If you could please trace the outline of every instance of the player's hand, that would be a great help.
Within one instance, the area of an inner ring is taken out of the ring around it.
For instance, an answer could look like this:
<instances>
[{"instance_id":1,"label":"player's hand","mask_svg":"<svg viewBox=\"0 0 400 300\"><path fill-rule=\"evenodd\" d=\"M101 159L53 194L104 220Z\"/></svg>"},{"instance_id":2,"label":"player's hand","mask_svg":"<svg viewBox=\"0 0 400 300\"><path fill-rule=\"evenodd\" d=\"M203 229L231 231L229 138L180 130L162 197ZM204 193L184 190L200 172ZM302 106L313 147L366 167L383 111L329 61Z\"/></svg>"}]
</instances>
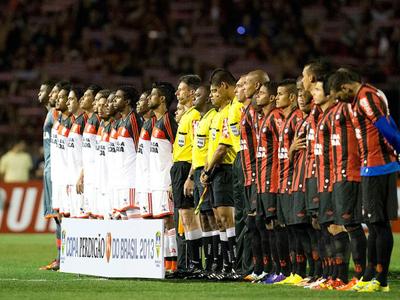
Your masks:
<instances>
[{"instance_id":1,"label":"player's hand","mask_svg":"<svg viewBox=\"0 0 400 300\"><path fill-rule=\"evenodd\" d=\"M187 178L184 184L184 194L186 197L190 197L193 196L194 188L194 184L193 180L192 180L189 178Z\"/></svg>"},{"instance_id":2,"label":"player's hand","mask_svg":"<svg viewBox=\"0 0 400 300\"><path fill-rule=\"evenodd\" d=\"M200 181L203 185L204 186L208 184L208 180L209 178L207 174L203 171L201 174L200 179Z\"/></svg>"},{"instance_id":3,"label":"player's hand","mask_svg":"<svg viewBox=\"0 0 400 300\"><path fill-rule=\"evenodd\" d=\"M77 194L83 194L84 192L83 177L80 177L77 182L76 185L76 190Z\"/></svg>"},{"instance_id":4,"label":"player's hand","mask_svg":"<svg viewBox=\"0 0 400 300\"><path fill-rule=\"evenodd\" d=\"M306 147L306 139L305 137L301 137L295 136L292 143L290 147L290 151L297 151L301 149L305 149Z\"/></svg>"},{"instance_id":5,"label":"player's hand","mask_svg":"<svg viewBox=\"0 0 400 300\"><path fill-rule=\"evenodd\" d=\"M173 200L172 185L170 185L167 192L168 194L169 199Z\"/></svg>"},{"instance_id":6,"label":"player's hand","mask_svg":"<svg viewBox=\"0 0 400 300\"><path fill-rule=\"evenodd\" d=\"M318 221L318 218L314 217L312 217L312 227L316 230L321 230L321 228Z\"/></svg>"}]
</instances>

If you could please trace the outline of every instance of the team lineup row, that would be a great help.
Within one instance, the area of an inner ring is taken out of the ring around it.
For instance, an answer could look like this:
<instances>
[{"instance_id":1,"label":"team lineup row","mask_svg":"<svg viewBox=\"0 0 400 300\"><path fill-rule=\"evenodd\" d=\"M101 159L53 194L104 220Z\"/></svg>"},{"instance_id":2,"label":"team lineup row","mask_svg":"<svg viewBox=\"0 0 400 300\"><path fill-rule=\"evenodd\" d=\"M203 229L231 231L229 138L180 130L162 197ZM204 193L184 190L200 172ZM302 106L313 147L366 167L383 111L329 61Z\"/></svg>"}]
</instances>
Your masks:
<instances>
[{"instance_id":1,"label":"team lineup row","mask_svg":"<svg viewBox=\"0 0 400 300\"><path fill-rule=\"evenodd\" d=\"M386 96L379 90L361 82L359 75L347 68L335 69L326 62L316 61L306 65L301 76L296 80L288 79L275 84L264 71L256 70L235 79L228 70L218 69L212 73L209 84L203 84L197 75L186 75L180 78L177 89L167 82L155 82L151 90L140 94L132 86L122 86L112 91L93 85L84 91L65 82L42 84L38 99L49 108L44 127L45 171L45 212L59 223L62 217L127 219L141 217L165 218L166 232L164 242L166 267L171 277L207 278L215 280L237 279L278 284L297 284L318 289L330 289L368 291L388 291L387 277L393 242L390 220L397 218L396 175L400 168L397 156L400 146L398 129L390 116ZM350 254L355 264L355 277L349 281L348 275ZM176 98L179 102L174 118L168 110ZM369 230L368 242L361 225L365 221ZM183 238L189 250L186 258L182 250ZM201 262L202 250L205 257L205 267Z\"/></svg>"}]
</instances>

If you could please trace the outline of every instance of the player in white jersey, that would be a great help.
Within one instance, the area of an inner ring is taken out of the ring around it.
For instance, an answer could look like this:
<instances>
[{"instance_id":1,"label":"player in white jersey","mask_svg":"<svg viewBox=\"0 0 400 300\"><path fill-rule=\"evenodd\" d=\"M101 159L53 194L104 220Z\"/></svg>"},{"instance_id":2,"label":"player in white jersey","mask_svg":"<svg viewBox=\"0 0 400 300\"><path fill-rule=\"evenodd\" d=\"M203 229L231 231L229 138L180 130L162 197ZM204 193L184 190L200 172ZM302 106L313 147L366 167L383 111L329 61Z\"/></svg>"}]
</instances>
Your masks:
<instances>
[{"instance_id":1,"label":"player in white jersey","mask_svg":"<svg viewBox=\"0 0 400 300\"><path fill-rule=\"evenodd\" d=\"M135 188L137 145L138 147L139 135L140 129L142 125L142 121L140 117L135 111L136 104L139 98L139 95L136 89L130 86L122 86L117 89L114 100L114 108L121 114L121 118L118 127L117 147L116 147L118 159L120 166L119 172L115 174L118 179L115 188L114 208L122 214L120 215L127 219L140 217L140 212L139 205L135 197L136 193Z\"/></svg>"},{"instance_id":2,"label":"player in white jersey","mask_svg":"<svg viewBox=\"0 0 400 300\"><path fill-rule=\"evenodd\" d=\"M77 183L77 191L79 194L83 194L84 200L84 209L87 215L91 216L95 202L95 165L96 139L97 133L100 123L100 119L94 111L95 97L100 97L101 95L99 92L100 88L96 85L91 85L86 90L80 103L80 108L84 110L88 117L82 136L82 168L80 176Z\"/></svg>"},{"instance_id":3,"label":"player in white jersey","mask_svg":"<svg viewBox=\"0 0 400 300\"><path fill-rule=\"evenodd\" d=\"M75 118L68 136L67 145L67 175L68 185L67 190L70 203L70 217L84 218L88 217L88 215L84 208L84 199L83 194L79 193L77 183L78 183L82 168L82 136L85 125L87 121L87 115L80 107L80 103L83 93L83 89L78 87L72 87L69 93L67 104L68 110Z\"/></svg>"}]
</instances>

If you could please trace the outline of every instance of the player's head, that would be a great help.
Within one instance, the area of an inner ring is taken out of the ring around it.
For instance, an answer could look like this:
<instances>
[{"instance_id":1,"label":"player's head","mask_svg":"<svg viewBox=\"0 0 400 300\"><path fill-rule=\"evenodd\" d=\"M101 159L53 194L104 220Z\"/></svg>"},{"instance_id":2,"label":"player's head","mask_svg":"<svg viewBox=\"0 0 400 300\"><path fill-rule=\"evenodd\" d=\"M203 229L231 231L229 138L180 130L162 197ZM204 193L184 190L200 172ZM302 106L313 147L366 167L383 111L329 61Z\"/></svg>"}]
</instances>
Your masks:
<instances>
[{"instance_id":1,"label":"player's head","mask_svg":"<svg viewBox=\"0 0 400 300\"><path fill-rule=\"evenodd\" d=\"M59 91L57 95L57 99L55 107L58 111L63 112L67 111L67 106L66 104L68 99L68 95L71 88L71 86L69 83L61 86Z\"/></svg>"},{"instance_id":2,"label":"player's head","mask_svg":"<svg viewBox=\"0 0 400 300\"><path fill-rule=\"evenodd\" d=\"M215 69L211 75L210 80L210 93L212 102L218 109L221 105L227 101L230 101L234 97L236 84L236 80L232 74L228 70L222 69Z\"/></svg>"},{"instance_id":3,"label":"player's head","mask_svg":"<svg viewBox=\"0 0 400 300\"><path fill-rule=\"evenodd\" d=\"M147 91L143 91L139 98L139 99L136 106L136 112L141 115L144 115L150 111L149 107L148 106L148 102L149 96L151 92L150 90L145 90Z\"/></svg>"},{"instance_id":4,"label":"player's head","mask_svg":"<svg viewBox=\"0 0 400 300\"><path fill-rule=\"evenodd\" d=\"M277 83L272 81L269 81L262 84L255 98L257 106L261 107L265 107L265 106L275 102L276 98L277 90Z\"/></svg>"},{"instance_id":5,"label":"player's head","mask_svg":"<svg viewBox=\"0 0 400 300\"><path fill-rule=\"evenodd\" d=\"M78 110L80 106L80 102L83 96L83 88L82 88L78 86L72 86L69 92L67 100L67 107L69 112L73 114L75 114Z\"/></svg>"},{"instance_id":6,"label":"player's head","mask_svg":"<svg viewBox=\"0 0 400 300\"><path fill-rule=\"evenodd\" d=\"M319 60L315 60L311 61L304 66L302 73L302 78L304 89L311 92L311 90L316 82L318 78L322 78L320 77L325 76L330 73L331 73L333 68L331 64L327 60L323 59L317 59Z\"/></svg>"},{"instance_id":7,"label":"player's head","mask_svg":"<svg viewBox=\"0 0 400 300\"><path fill-rule=\"evenodd\" d=\"M235 90L235 95L238 101L241 103L245 102L247 98L246 97L244 90L244 84L246 79L246 75L242 75L236 83Z\"/></svg>"},{"instance_id":8,"label":"player's head","mask_svg":"<svg viewBox=\"0 0 400 300\"><path fill-rule=\"evenodd\" d=\"M297 80L297 82L298 98L297 98L299 109L307 114L311 111L312 97L311 93L308 91L304 89L303 81L302 80L302 76L300 76Z\"/></svg>"},{"instance_id":9,"label":"player's head","mask_svg":"<svg viewBox=\"0 0 400 300\"><path fill-rule=\"evenodd\" d=\"M62 87L66 86L66 87L70 86L70 83L67 81L58 81L53 87L49 95L49 105L55 108L58 97L58 94Z\"/></svg>"},{"instance_id":10,"label":"player's head","mask_svg":"<svg viewBox=\"0 0 400 300\"><path fill-rule=\"evenodd\" d=\"M193 102L196 89L200 86L201 82L201 78L197 75L193 74L188 74L190 75L185 75L179 78L179 81L177 89L175 93L177 99L180 104L187 105Z\"/></svg>"},{"instance_id":11,"label":"player's head","mask_svg":"<svg viewBox=\"0 0 400 300\"><path fill-rule=\"evenodd\" d=\"M106 99L109 95L111 91L108 89L101 89L101 90L97 92L94 99L93 108L94 112L98 112L98 103L99 99L105 96Z\"/></svg>"},{"instance_id":12,"label":"player's head","mask_svg":"<svg viewBox=\"0 0 400 300\"><path fill-rule=\"evenodd\" d=\"M106 113L107 113L109 117L113 117L118 112L115 108L115 100L116 90L111 90L110 93L107 98L106 109Z\"/></svg>"},{"instance_id":13,"label":"player's head","mask_svg":"<svg viewBox=\"0 0 400 300\"><path fill-rule=\"evenodd\" d=\"M38 95L38 100L41 104L45 105L49 104L49 96L54 85L54 83L53 82L49 80L50 81L45 81L41 84ZM54 103L53 104L54 106Z\"/></svg>"},{"instance_id":14,"label":"player's head","mask_svg":"<svg viewBox=\"0 0 400 300\"><path fill-rule=\"evenodd\" d=\"M256 70L249 72L246 76L244 86L244 90L246 98L253 98L260 88L262 84L269 81L270 80L268 74L262 70Z\"/></svg>"},{"instance_id":15,"label":"player's head","mask_svg":"<svg viewBox=\"0 0 400 300\"><path fill-rule=\"evenodd\" d=\"M175 113L175 120L178 124L185 111L185 106L183 104L179 103L178 102L177 107Z\"/></svg>"},{"instance_id":16,"label":"player's head","mask_svg":"<svg viewBox=\"0 0 400 300\"><path fill-rule=\"evenodd\" d=\"M139 99L139 93L133 86L125 85L117 88L115 95L114 102L115 107L114 107L116 111L121 112L128 106L132 109L135 109L138 101Z\"/></svg>"},{"instance_id":17,"label":"player's head","mask_svg":"<svg viewBox=\"0 0 400 300\"><path fill-rule=\"evenodd\" d=\"M80 107L85 110L90 110L93 108L94 110L95 101L95 97L97 93L101 90L101 87L97 85L93 84L92 83L84 92L83 97L80 103Z\"/></svg>"},{"instance_id":18,"label":"player's head","mask_svg":"<svg viewBox=\"0 0 400 300\"><path fill-rule=\"evenodd\" d=\"M315 104L320 106L330 100L331 96L330 95L330 89L328 81L329 75L325 75L318 78L317 78L315 83L311 91L312 96Z\"/></svg>"},{"instance_id":19,"label":"player's head","mask_svg":"<svg viewBox=\"0 0 400 300\"><path fill-rule=\"evenodd\" d=\"M195 99L194 104L197 110L203 110L204 107L211 104L210 95L210 87L207 85L202 85L198 87L195 92Z\"/></svg>"},{"instance_id":20,"label":"player's head","mask_svg":"<svg viewBox=\"0 0 400 300\"><path fill-rule=\"evenodd\" d=\"M296 85L296 80L294 79L285 79L279 83L277 88L276 103L276 107L279 108L287 108L288 106L292 107L296 107L297 105L297 97L298 93Z\"/></svg>"},{"instance_id":21,"label":"player's head","mask_svg":"<svg viewBox=\"0 0 400 300\"><path fill-rule=\"evenodd\" d=\"M101 119L106 120L110 119L109 118L107 107L108 101L107 103L107 98L109 95L109 91L108 93L104 93L100 94L100 96L97 101L97 109L98 115Z\"/></svg>"},{"instance_id":22,"label":"player's head","mask_svg":"<svg viewBox=\"0 0 400 300\"><path fill-rule=\"evenodd\" d=\"M340 101L345 102L352 102L357 92L358 87L361 82L361 78L359 74L352 70L348 68L340 68L328 78L328 83L331 95Z\"/></svg>"},{"instance_id":23,"label":"player's head","mask_svg":"<svg viewBox=\"0 0 400 300\"><path fill-rule=\"evenodd\" d=\"M168 82L154 82L149 101L149 108L153 110L157 109L161 105L165 105L165 108L168 110L172 102L176 100L175 94L175 90L172 84Z\"/></svg>"}]
</instances>

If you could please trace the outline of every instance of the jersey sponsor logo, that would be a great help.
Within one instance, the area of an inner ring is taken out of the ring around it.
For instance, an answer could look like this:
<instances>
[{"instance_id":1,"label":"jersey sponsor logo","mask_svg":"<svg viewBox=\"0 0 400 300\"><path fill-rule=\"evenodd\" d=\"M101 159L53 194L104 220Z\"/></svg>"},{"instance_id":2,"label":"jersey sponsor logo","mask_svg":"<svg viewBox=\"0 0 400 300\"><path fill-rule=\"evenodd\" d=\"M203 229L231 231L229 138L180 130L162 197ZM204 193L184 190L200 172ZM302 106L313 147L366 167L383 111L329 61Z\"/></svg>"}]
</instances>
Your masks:
<instances>
[{"instance_id":1,"label":"jersey sponsor logo","mask_svg":"<svg viewBox=\"0 0 400 300\"><path fill-rule=\"evenodd\" d=\"M83 137L82 142L82 147L85 148L91 148L91 142L89 138L87 137Z\"/></svg>"},{"instance_id":2,"label":"jersey sponsor logo","mask_svg":"<svg viewBox=\"0 0 400 300\"><path fill-rule=\"evenodd\" d=\"M288 156L288 149L285 147L280 147L278 153L278 158L281 159L286 159L290 158Z\"/></svg>"},{"instance_id":3,"label":"jersey sponsor logo","mask_svg":"<svg viewBox=\"0 0 400 300\"><path fill-rule=\"evenodd\" d=\"M150 147L150 152L153 153L158 153L156 154L160 153L158 151L159 146L157 142L153 142L152 140Z\"/></svg>"},{"instance_id":4,"label":"jersey sponsor logo","mask_svg":"<svg viewBox=\"0 0 400 300\"><path fill-rule=\"evenodd\" d=\"M233 135L235 136L239 136L240 134L239 129L237 125L238 124L231 124L230 127L231 130Z\"/></svg>"},{"instance_id":5,"label":"jersey sponsor logo","mask_svg":"<svg viewBox=\"0 0 400 300\"><path fill-rule=\"evenodd\" d=\"M49 133L45 131L44 133L43 131L43 139L45 140L50 139L50 134Z\"/></svg>"},{"instance_id":6,"label":"jersey sponsor logo","mask_svg":"<svg viewBox=\"0 0 400 300\"><path fill-rule=\"evenodd\" d=\"M123 142L117 141L116 144L116 151L119 152L124 153L125 143Z\"/></svg>"},{"instance_id":7,"label":"jersey sponsor logo","mask_svg":"<svg viewBox=\"0 0 400 300\"><path fill-rule=\"evenodd\" d=\"M242 150L246 150L248 149L247 142L245 139L241 139L240 142L240 149Z\"/></svg>"},{"instance_id":8,"label":"jersey sponsor logo","mask_svg":"<svg viewBox=\"0 0 400 300\"><path fill-rule=\"evenodd\" d=\"M259 146L258 149L257 154L257 158L265 158L266 156L266 151L265 147Z\"/></svg>"},{"instance_id":9,"label":"jersey sponsor logo","mask_svg":"<svg viewBox=\"0 0 400 300\"><path fill-rule=\"evenodd\" d=\"M223 123L222 134L224 138L229 138L230 135L229 132L228 118L225 118L223 121Z\"/></svg>"},{"instance_id":10,"label":"jersey sponsor logo","mask_svg":"<svg viewBox=\"0 0 400 300\"><path fill-rule=\"evenodd\" d=\"M373 116L373 112L372 109L369 104L367 98L366 99L365 97L360 99L360 105L368 116Z\"/></svg>"},{"instance_id":11,"label":"jersey sponsor logo","mask_svg":"<svg viewBox=\"0 0 400 300\"><path fill-rule=\"evenodd\" d=\"M315 137L315 133L314 129L310 128L310 129L307 136L307 140L312 141L314 141Z\"/></svg>"},{"instance_id":12,"label":"jersey sponsor logo","mask_svg":"<svg viewBox=\"0 0 400 300\"><path fill-rule=\"evenodd\" d=\"M217 129L213 128L211 130L211 136L212 140L215 140L216 138L217 133Z\"/></svg>"},{"instance_id":13,"label":"jersey sponsor logo","mask_svg":"<svg viewBox=\"0 0 400 300\"><path fill-rule=\"evenodd\" d=\"M340 134L332 134L331 137L331 142L332 146L339 146L341 145L340 140Z\"/></svg>"},{"instance_id":14,"label":"jersey sponsor logo","mask_svg":"<svg viewBox=\"0 0 400 300\"><path fill-rule=\"evenodd\" d=\"M185 145L185 135L179 133L178 136L178 144L181 148L182 147Z\"/></svg>"},{"instance_id":15,"label":"jersey sponsor logo","mask_svg":"<svg viewBox=\"0 0 400 300\"><path fill-rule=\"evenodd\" d=\"M205 145L206 137L197 137L197 147L199 148L203 148Z\"/></svg>"}]
</instances>

